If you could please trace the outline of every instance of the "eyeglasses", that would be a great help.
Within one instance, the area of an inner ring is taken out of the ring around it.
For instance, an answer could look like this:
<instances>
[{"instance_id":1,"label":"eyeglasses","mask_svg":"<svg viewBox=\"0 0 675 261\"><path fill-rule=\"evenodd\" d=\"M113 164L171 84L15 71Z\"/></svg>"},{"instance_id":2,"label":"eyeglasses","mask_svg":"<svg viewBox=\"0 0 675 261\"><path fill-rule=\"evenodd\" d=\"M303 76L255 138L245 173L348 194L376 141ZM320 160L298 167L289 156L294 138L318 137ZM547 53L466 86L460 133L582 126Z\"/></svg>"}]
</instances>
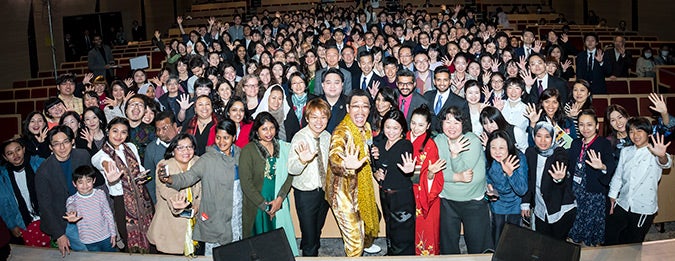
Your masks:
<instances>
[{"instance_id":1,"label":"eyeglasses","mask_svg":"<svg viewBox=\"0 0 675 261\"><path fill-rule=\"evenodd\" d=\"M397 85L402 86L406 86L411 87L409 86L414 86L414 82L398 82Z\"/></svg>"},{"instance_id":2,"label":"eyeglasses","mask_svg":"<svg viewBox=\"0 0 675 261\"><path fill-rule=\"evenodd\" d=\"M132 107L144 107L145 105L144 103L140 102L134 102L136 103L131 103L127 106Z\"/></svg>"},{"instance_id":3,"label":"eyeglasses","mask_svg":"<svg viewBox=\"0 0 675 261\"><path fill-rule=\"evenodd\" d=\"M194 150L194 146L190 145L186 146L176 146L175 150L179 151Z\"/></svg>"},{"instance_id":4,"label":"eyeglasses","mask_svg":"<svg viewBox=\"0 0 675 261\"><path fill-rule=\"evenodd\" d=\"M69 140L68 139L60 141L55 141L51 143L51 146L54 147L58 147L71 145L73 143Z\"/></svg>"}]
</instances>

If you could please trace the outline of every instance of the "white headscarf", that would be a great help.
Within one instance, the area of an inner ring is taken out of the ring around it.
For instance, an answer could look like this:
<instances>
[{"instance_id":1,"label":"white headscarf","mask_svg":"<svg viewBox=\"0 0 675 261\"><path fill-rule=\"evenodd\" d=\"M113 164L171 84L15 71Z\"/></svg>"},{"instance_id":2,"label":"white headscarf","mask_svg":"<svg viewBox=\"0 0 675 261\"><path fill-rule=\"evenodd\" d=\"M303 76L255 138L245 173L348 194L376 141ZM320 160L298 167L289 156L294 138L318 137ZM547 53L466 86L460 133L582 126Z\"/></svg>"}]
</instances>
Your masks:
<instances>
[{"instance_id":1,"label":"white headscarf","mask_svg":"<svg viewBox=\"0 0 675 261\"><path fill-rule=\"evenodd\" d=\"M273 114L275 113L270 112L269 107L269 98L271 94L272 89L277 86L281 89L282 97L283 95L281 110L282 108L283 117L282 121L277 123L281 125L285 120L288 113L291 109L288 103L286 98L286 94L283 88L278 83L267 88L262 99L259 104L256 110L252 115L253 119L260 113L265 111Z\"/></svg>"}]
</instances>

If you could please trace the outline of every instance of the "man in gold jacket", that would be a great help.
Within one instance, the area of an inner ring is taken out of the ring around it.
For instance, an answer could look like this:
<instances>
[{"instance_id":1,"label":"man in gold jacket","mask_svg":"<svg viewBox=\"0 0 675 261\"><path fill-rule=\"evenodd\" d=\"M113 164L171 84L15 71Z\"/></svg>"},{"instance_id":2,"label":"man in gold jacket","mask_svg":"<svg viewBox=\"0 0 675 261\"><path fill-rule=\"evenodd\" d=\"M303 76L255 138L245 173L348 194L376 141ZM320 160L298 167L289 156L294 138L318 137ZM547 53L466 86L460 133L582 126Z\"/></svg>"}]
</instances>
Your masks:
<instances>
[{"instance_id":1,"label":"man in gold jacket","mask_svg":"<svg viewBox=\"0 0 675 261\"><path fill-rule=\"evenodd\" d=\"M379 234L379 211L376 204L373 185L373 175L370 165L370 159L369 146L372 142L372 135L370 127L367 121L370 108L369 98L364 90L354 90L349 98L347 108L348 113L335 129L331 138L329 157L329 166L326 177L326 199L330 204L343 238L346 255L350 257L363 255L364 247L377 248L373 243L374 238Z\"/></svg>"}]
</instances>

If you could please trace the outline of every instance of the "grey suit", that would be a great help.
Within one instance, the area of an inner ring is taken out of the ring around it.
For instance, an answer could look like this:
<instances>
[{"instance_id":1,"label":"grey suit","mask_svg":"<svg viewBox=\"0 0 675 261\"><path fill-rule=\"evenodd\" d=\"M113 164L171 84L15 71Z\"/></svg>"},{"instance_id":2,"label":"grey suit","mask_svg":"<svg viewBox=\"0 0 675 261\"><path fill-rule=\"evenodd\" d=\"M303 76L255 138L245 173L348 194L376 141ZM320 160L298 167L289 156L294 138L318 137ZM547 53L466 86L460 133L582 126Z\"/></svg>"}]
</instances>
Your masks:
<instances>
[{"instance_id":1,"label":"grey suit","mask_svg":"<svg viewBox=\"0 0 675 261\"><path fill-rule=\"evenodd\" d=\"M106 57L104 58L101 52L96 47L91 49L88 54L88 67L91 72L96 76L101 76L108 77L113 75L112 69L106 69L105 66L110 63L115 61L109 46L103 45L102 47ZM109 75L106 74L106 70L109 74Z\"/></svg>"},{"instance_id":2,"label":"grey suit","mask_svg":"<svg viewBox=\"0 0 675 261\"><path fill-rule=\"evenodd\" d=\"M420 94L413 90L412 94L412 98L410 103L411 104L407 105L408 109L408 113L406 115L406 120L409 124L410 122L413 111L424 104L429 105L426 99Z\"/></svg>"},{"instance_id":3,"label":"grey suit","mask_svg":"<svg viewBox=\"0 0 675 261\"><path fill-rule=\"evenodd\" d=\"M322 87L322 80L323 74L327 71L327 67L322 69L316 72L314 84L314 94L317 96L322 96L324 93ZM343 84L343 89L342 94L347 95L351 94L352 86L351 72L345 69L341 68L339 68L342 73L344 77Z\"/></svg>"}]
</instances>

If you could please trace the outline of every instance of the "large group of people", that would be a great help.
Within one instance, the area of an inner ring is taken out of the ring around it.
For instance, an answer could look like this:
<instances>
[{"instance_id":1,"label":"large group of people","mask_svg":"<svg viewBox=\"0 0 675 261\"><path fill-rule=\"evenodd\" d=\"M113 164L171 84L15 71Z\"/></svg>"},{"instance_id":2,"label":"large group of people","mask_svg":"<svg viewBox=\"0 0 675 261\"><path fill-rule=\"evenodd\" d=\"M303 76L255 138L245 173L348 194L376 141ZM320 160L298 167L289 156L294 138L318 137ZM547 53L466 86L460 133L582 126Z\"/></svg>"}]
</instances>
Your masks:
<instances>
[{"instance_id":1,"label":"large group of people","mask_svg":"<svg viewBox=\"0 0 675 261\"><path fill-rule=\"evenodd\" d=\"M127 80L112 79L109 52L96 36L89 58L91 71L80 84L72 74L60 75L57 84L59 95L46 101L44 111L33 112L25 119L21 136L2 143L3 166L0 175L0 214L15 243L49 248L51 240L64 255L70 251L118 251L183 255L211 255L216 247L283 227L293 255L318 256L323 225L331 209L343 239L345 255L355 256L382 251L374 241L384 220L387 255L424 255L459 254L462 232L469 253L482 253L495 249L505 224L524 226L543 234L589 246L642 242L657 212L657 192L661 171L673 165L667 151L675 124L662 95L650 94L655 122L641 115L630 115L620 105L610 105L604 114L604 131L591 103L592 95L608 93L604 77L627 77L630 59L618 35L613 49L603 52L594 33L585 34L584 49L578 54L563 31L552 30L541 38L527 28L520 38L498 30L495 21L481 21L459 5L436 15L423 10L373 13L372 7L357 10L323 7L281 14L265 12L246 21L236 14L232 23L209 19L208 24L186 32L181 16L176 19L183 36L165 43L158 31L152 40L166 55L165 67L151 80L143 70L134 70ZM296 211L301 234L296 236L290 212ZM290 208L289 195L293 190L295 209ZM577 77L571 89L566 83L570 77ZM576 55L576 69L572 66L570 55Z\"/></svg>"}]
</instances>

